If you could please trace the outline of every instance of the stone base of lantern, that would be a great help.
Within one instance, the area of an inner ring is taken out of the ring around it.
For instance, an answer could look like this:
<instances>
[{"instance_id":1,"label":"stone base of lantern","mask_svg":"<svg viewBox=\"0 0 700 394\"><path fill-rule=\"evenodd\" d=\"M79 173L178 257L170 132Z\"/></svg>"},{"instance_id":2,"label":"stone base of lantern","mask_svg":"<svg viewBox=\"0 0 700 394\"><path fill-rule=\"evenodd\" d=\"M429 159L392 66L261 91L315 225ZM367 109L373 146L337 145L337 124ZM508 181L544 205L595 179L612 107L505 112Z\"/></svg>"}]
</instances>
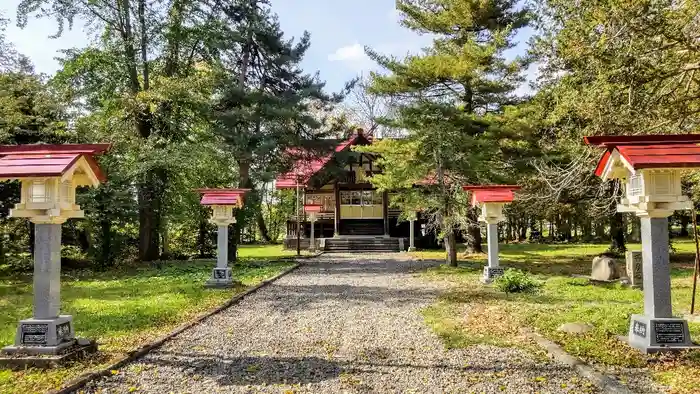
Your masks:
<instances>
[{"instance_id":1,"label":"stone base of lantern","mask_svg":"<svg viewBox=\"0 0 700 394\"><path fill-rule=\"evenodd\" d=\"M63 315L52 319L41 319L33 318L20 321L17 331L14 345L5 347L0 352L0 366L12 368L33 367L45 368L57 365L80 358L86 355L97 351L97 346L94 341L83 339L75 339L72 316L68 315Z\"/></svg>"},{"instance_id":2,"label":"stone base of lantern","mask_svg":"<svg viewBox=\"0 0 700 394\"><path fill-rule=\"evenodd\" d=\"M60 352L55 354L51 353L34 353L35 347L21 347L11 346L4 348L0 354L0 368L5 368L15 370L24 370L28 368L39 368L43 369L59 367L73 362L79 360L84 359L97 352L98 348L97 343L93 340L81 339L72 340L70 346L61 348Z\"/></svg>"},{"instance_id":3,"label":"stone base of lantern","mask_svg":"<svg viewBox=\"0 0 700 394\"><path fill-rule=\"evenodd\" d=\"M233 287L239 284L238 282L233 280L232 272L232 268L213 268L212 275L205 284L206 287L211 288L228 288Z\"/></svg>"},{"instance_id":4,"label":"stone base of lantern","mask_svg":"<svg viewBox=\"0 0 700 394\"><path fill-rule=\"evenodd\" d=\"M630 326L627 342L630 346L637 349L646 354L659 352L676 351L700 348L691 341L690 334L687 321L680 318L651 318L645 315L631 315Z\"/></svg>"},{"instance_id":5,"label":"stone base of lantern","mask_svg":"<svg viewBox=\"0 0 700 394\"><path fill-rule=\"evenodd\" d=\"M484 266L482 281L484 283L491 283L494 279L503 275L505 270L501 267L492 267L486 266L485 268Z\"/></svg>"}]
</instances>

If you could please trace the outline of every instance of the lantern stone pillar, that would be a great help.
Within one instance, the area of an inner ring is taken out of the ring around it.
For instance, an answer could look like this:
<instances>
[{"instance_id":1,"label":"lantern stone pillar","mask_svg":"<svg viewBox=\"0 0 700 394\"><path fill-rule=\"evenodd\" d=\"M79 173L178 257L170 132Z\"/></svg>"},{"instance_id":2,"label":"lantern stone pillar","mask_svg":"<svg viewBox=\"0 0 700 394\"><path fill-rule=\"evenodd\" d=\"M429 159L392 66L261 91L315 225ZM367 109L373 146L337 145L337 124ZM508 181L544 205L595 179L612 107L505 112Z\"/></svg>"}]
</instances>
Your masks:
<instances>
[{"instance_id":1,"label":"lantern stone pillar","mask_svg":"<svg viewBox=\"0 0 700 394\"><path fill-rule=\"evenodd\" d=\"M35 225L33 293L33 314L32 318L21 320L17 329L15 337L15 346L6 347L2 350L7 354L22 353L37 355L55 355L60 353L64 350L75 345L75 333L72 315L60 315L60 283L61 223L46 223L33 221Z\"/></svg>"},{"instance_id":2,"label":"lantern stone pillar","mask_svg":"<svg viewBox=\"0 0 700 394\"><path fill-rule=\"evenodd\" d=\"M316 214L314 213L310 213L310 221L311 225L310 234L310 244L309 248L312 252L316 252L315 235L315 230Z\"/></svg>"},{"instance_id":3,"label":"lantern stone pillar","mask_svg":"<svg viewBox=\"0 0 700 394\"><path fill-rule=\"evenodd\" d=\"M97 350L96 342L84 339L76 339L72 316L60 314L61 232L61 225L71 218L82 218L85 214L75 202L75 189L79 186L97 187L104 177L92 155L109 150L109 144L79 145L34 145L0 146L0 179L6 180L15 179L21 182L20 202L10 210L10 217L25 217L34 224L33 317L19 321L15 337L14 345L3 348L2 353L11 357L0 359L0 365L49 367L54 362L59 363Z\"/></svg>"},{"instance_id":4,"label":"lantern stone pillar","mask_svg":"<svg viewBox=\"0 0 700 394\"><path fill-rule=\"evenodd\" d=\"M409 223L409 243L408 252L412 252L416 250L415 243L415 222L417 218L417 214L414 212L410 214L408 219Z\"/></svg>"},{"instance_id":5,"label":"lantern stone pillar","mask_svg":"<svg viewBox=\"0 0 700 394\"><path fill-rule=\"evenodd\" d=\"M208 287L229 287L233 286L232 270L228 265L228 223L225 224L217 223L217 263L215 268L213 268L211 277L207 281L205 285Z\"/></svg>"},{"instance_id":6,"label":"lantern stone pillar","mask_svg":"<svg viewBox=\"0 0 700 394\"><path fill-rule=\"evenodd\" d=\"M211 221L217 225L217 261L216 265L212 270L211 277L206 281L205 286L212 288L227 288L235 286L232 269L228 266L228 225L236 222L231 213L232 209L230 206L214 206L214 215Z\"/></svg>"},{"instance_id":7,"label":"lantern stone pillar","mask_svg":"<svg viewBox=\"0 0 700 394\"><path fill-rule=\"evenodd\" d=\"M498 224L497 220L486 221L487 233L488 266L484 269L483 281L487 283L493 280L494 278L502 275L504 271L499 265Z\"/></svg>"},{"instance_id":8,"label":"lantern stone pillar","mask_svg":"<svg viewBox=\"0 0 700 394\"><path fill-rule=\"evenodd\" d=\"M691 340L688 324L685 319L673 317L671 295L671 278L668 243L668 217L674 212L670 211L642 212L638 214L641 222L642 256L642 261L644 304L644 314L635 314L631 316L628 338L630 346L638 349L645 353L652 353L662 351L695 347Z\"/></svg>"}]
</instances>

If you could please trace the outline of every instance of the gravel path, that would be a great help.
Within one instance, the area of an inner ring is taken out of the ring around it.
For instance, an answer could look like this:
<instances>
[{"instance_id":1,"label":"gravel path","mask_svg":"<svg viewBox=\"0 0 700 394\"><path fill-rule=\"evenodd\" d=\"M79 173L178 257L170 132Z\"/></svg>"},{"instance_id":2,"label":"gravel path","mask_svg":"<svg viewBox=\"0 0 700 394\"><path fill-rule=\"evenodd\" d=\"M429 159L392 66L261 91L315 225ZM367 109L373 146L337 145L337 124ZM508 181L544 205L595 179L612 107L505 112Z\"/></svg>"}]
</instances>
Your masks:
<instances>
[{"instance_id":1,"label":"gravel path","mask_svg":"<svg viewBox=\"0 0 700 394\"><path fill-rule=\"evenodd\" d=\"M85 392L120 393L135 392L146 393L421 393L598 393L596 389L565 366L540 362L521 350L484 346L448 351L424 323L419 310L433 302L446 285L416 278L411 272L424 268L426 263L411 260L398 254L372 255L324 255L245 299L240 303L185 332L113 376L89 384Z\"/></svg>"}]
</instances>

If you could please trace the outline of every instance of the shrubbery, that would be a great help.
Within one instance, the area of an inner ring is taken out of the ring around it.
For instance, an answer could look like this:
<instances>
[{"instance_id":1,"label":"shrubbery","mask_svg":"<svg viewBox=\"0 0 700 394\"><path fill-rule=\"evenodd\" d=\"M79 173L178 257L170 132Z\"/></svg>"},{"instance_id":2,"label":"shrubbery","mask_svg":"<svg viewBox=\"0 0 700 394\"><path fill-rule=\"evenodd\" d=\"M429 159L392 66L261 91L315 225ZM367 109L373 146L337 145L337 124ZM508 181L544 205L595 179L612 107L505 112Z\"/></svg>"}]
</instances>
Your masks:
<instances>
[{"instance_id":1,"label":"shrubbery","mask_svg":"<svg viewBox=\"0 0 700 394\"><path fill-rule=\"evenodd\" d=\"M494 282L495 286L500 290L507 293L535 292L542 284L534 278L531 274L515 269L507 269L502 276L498 277Z\"/></svg>"}]
</instances>

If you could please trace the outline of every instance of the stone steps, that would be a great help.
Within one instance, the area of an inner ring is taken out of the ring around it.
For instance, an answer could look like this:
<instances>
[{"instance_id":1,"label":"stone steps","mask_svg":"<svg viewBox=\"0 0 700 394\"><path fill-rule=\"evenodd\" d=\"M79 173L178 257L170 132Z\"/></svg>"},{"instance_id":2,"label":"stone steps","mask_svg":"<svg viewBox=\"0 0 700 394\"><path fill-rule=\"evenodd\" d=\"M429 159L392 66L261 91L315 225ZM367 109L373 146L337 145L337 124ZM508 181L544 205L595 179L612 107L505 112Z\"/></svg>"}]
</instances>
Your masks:
<instances>
[{"instance_id":1,"label":"stone steps","mask_svg":"<svg viewBox=\"0 0 700 394\"><path fill-rule=\"evenodd\" d=\"M398 238L376 238L369 237L365 238L348 238L326 239L324 251L329 252L396 252L400 251L400 242Z\"/></svg>"}]
</instances>

